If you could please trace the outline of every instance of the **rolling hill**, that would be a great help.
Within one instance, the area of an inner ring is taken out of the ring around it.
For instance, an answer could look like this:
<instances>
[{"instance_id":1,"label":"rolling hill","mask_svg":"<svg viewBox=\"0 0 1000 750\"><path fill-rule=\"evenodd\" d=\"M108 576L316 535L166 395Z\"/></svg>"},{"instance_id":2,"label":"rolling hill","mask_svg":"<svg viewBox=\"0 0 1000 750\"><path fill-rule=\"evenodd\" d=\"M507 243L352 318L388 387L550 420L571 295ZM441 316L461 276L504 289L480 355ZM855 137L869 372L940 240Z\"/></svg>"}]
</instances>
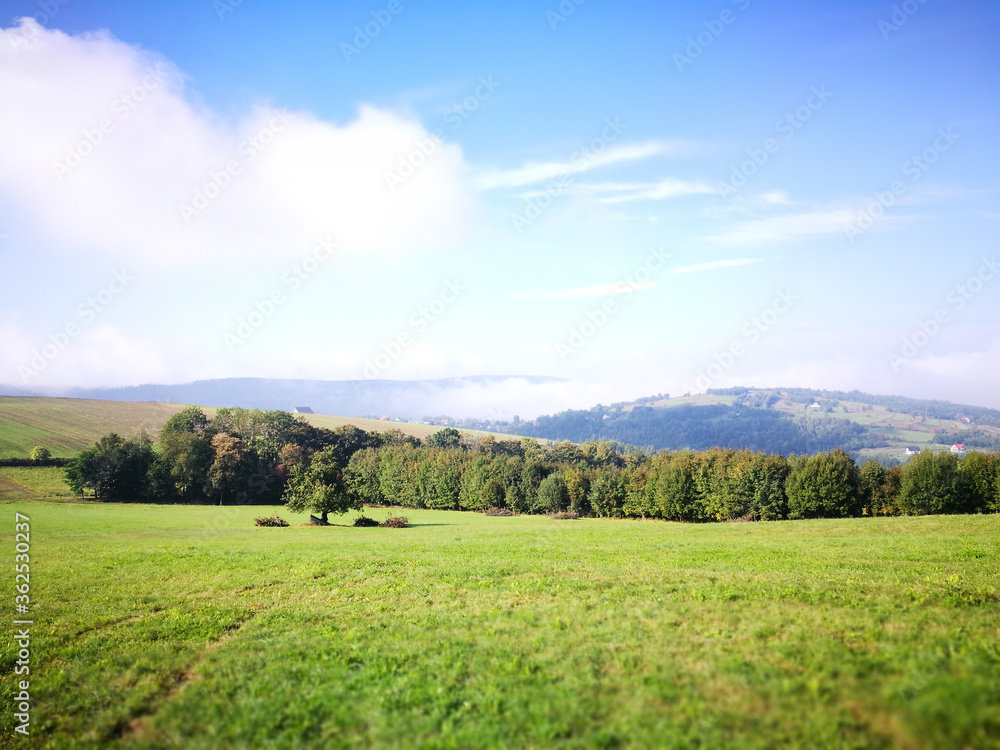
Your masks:
<instances>
[{"instance_id":1,"label":"rolling hill","mask_svg":"<svg viewBox=\"0 0 1000 750\"><path fill-rule=\"evenodd\" d=\"M143 429L154 440L168 419L185 405L147 402L124 402L69 398L0 396L0 458L26 458L32 447L39 445L48 448L54 456L73 457L108 433L115 432L126 437L136 435ZM344 417L304 413L303 418L315 426L333 429L347 423L367 431L382 431L396 429L423 439L443 428L439 426L353 417ZM471 429L462 431L481 436L488 434L516 440L517 436ZM216 407L202 407L207 415L213 416Z\"/></svg>"},{"instance_id":2,"label":"rolling hill","mask_svg":"<svg viewBox=\"0 0 1000 750\"><path fill-rule=\"evenodd\" d=\"M578 442L599 439L649 447L654 450L703 449L715 446L750 449L783 454L806 454L842 447L860 460L871 458L888 463L906 460L908 447L944 450L959 441L971 449L996 451L1000 437L1000 411L981 407L863 393L792 388L735 388L714 390L701 395L672 398L662 395L583 410L569 410L517 424L497 423L494 428L533 437Z\"/></svg>"}]
</instances>

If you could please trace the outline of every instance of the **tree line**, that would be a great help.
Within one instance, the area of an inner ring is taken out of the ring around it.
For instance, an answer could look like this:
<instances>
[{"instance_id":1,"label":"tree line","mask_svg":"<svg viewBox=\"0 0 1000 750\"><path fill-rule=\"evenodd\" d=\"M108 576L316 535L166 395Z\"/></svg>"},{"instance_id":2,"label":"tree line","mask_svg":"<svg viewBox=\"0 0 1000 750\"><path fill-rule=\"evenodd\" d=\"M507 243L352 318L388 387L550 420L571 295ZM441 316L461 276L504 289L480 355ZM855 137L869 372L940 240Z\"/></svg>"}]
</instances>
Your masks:
<instances>
[{"instance_id":1,"label":"tree line","mask_svg":"<svg viewBox=\"0 0 1000 750\"><path fill-rule=\"evenodd\" d=\"M286 504L291 510L316 512L322 519L367 505L482 511L495 508L521 513L574 513L580 516L648 518L693 522L948 513L1000 512L1000 456L973 451L960 459L949 452L923 451L901 467L887 468L871 460L860 466L841 448L802 456L717 448L643 454L603 440L542 446L535 439L497 440L491 435L479 439L446 427L423 441L400 431L366 432L348 424L333 430L315 427L286 412L220 408L212 420L196 407L189 407L166 422L155 448L146 434L130 439L108 434L72 462L66 469L72 491L101 500L139 500L231 504Z\"/></svg>"}]
</instances>

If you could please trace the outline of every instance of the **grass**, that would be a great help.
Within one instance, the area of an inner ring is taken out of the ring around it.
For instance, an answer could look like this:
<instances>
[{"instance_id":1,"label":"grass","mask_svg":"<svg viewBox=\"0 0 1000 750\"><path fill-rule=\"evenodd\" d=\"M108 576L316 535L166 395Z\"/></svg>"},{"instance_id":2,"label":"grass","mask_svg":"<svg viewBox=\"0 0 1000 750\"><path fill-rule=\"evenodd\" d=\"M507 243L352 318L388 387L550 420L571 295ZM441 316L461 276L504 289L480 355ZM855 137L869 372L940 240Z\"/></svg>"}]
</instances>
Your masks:
<instances>
[{"instance_id":1,"label":"grass","mask_svg":"<svg viewBox=\"0 0 1000 750\"><path fill-rule=\"evenodd\" d=\"M49 448L53 455L72 457L91 445L101 437L113 431L125 436L133 436L143 429L154 439L170 416L180 411L182 407L157 403L100 401L96 400L35 397L12 397L0 396L0 457L27 457L32 447L39 445Z\"/></svg>"},{"instance_id":2,"label":"grass","mask_svg":"<svg viewBox=\"0 0 1000 750\"><path fill-rule=\"evenodd\" d=\"M63 499L75 497L70 491L65 477L66 469L61 467L16 467L0 466L0 481L4 481L8 484L20 489L20 493L12 491L6 499L12 500L27 499Z\"/></svg>"},{"instance_id":3,"label":"grass","mask_svg":"<svg viewBox=\"0 0 1000 750\"><path fill-rule=\"evenodd\" d=\"M512 517L407 509L411 529L349 528L353 515L331 519L345 526L303 527L306 517L278 509L291 528L256 528L252 520L276 509L22 502L5 505L10 529L15 509L31 517L32 675L32 736L16 745L36 748L449 747L688 747L987 748L1000 746L999 518L995 516L899 518L705 525ZM14 644L6 637L0 647L0 694L10 706ZM0 742L12 746L12 711L0 712ZM366 511L379 520L386 508Z\"/></svg>"}]
</instances>

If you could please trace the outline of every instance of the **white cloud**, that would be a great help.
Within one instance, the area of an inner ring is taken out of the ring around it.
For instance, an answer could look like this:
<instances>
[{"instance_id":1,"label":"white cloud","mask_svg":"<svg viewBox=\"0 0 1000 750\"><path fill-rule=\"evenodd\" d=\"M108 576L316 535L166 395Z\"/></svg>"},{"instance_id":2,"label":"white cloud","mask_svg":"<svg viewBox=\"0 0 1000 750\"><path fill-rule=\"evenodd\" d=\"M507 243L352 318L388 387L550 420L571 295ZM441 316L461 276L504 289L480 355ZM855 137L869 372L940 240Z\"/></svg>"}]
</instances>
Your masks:
<instances>
[{"instance_id":1,"label":"white cloud","mask_svg":"<svg viewBox=\"0 0 1000 750\"><path fill-rule=\"evenodd\" d=\"M598 195L598 200L604 203L612 204L637 201L656 201L697 194L715 194L717 189L706 183L687 181L671 178L666 178L656 182L624 183L598 183L579 186L581 191L589 191Z\"/></svg>"},{"instance_id":2,"label":"white cloud","mask_svg":"<svg viewBox=\"0 0 1000 750\"><path fill-rule=\"evenodd\" d=\"M584 287L550 290L532 290L514 293L510 296L516 299L570 299L603 296L619 294L630 294L635 291L640 291L652 288L655 285L651 282L613 282Z\"/></svg>"},{"instance_id":3,"label":"white cloud","mask_svg":"<svg viewBox=\"0 0 1000 750\"><path fill-rule=\"evenodd\" d=\"M530 162L513 170L487 169L482 171L474 178L474 184L482 190L517 187L535 184L556 178L584 172L615 163L645 159L650 157L683 152L689 146L683 146L676 142L659 141L639 144L611 145L599 154L587 149L581 149L570 156L569 160L558 162Z\"/></svg>"},{"instance_id":4,"label":"white cloud","mask_svg":"<svg viewBox=\"0 0 1000 750\"><path fill-rule=\"evenodd\" d=\"M299 258L319 236L334 235L345 250L381 252L435 245L461 236L476 211L474 193L467 186L461 150L455 144L435 143L419 122L389 111L362 105L354 121L339 126L296 111L286 113L262 104L232 123L194 103L186 90L183 74L167 61L101 33L73 36L39 27L32 19L22 19L20 27L0 30L0 122L5 136L0 142L0 195L25 227L54 249L73 254L105 254L148 264L247 262L264 258ZM413 153L413 175L391 189L385 177ZM182 215L181 204L191 204L198 189L217 195L198 215Z\"/></svg>"},{"instance_id":5,"label":"white cloud","mask_svg":"<svg viewBox=\"0 0 1000 750\"><path fill-rule=\"evenodd\" d=\"M761 262L763 258L749 258L745 259L729 259L714 261L675 268L671 269L671 273L680 274L709 271L724 268L741 266Z\"/></svg>"},{"instance_id":6,"label":"white cloud","mask_svg":"<svg viewBox=\"0 0 1000 750\"><path fill-rule=\"evenodd\" d=\"M152 382L165 382L178 376L175 363L184 360L180 352L165 353L151 336L131 336L112 325L96 325L82 330L72 338L59 332L56 336L33 336L12 320L0 327L5 346L0 353L0 381L28 389L43 387L67 387L88 384L107 386L120 386Z\"/></svg>"},{"instance_id":7,"label":"white cloud","mask_svg":"<svg viewBox=\"0 0 1000 750\"><path fill-rule=\"evenodd\" d=\"M856 213L848 210L825 210L802 213L788 214L743 222L730 230L708 239L727 246L750 246L797 240L806 237L834 234L845 234L844 226L854 221ZM882 221L889 221L888 217L883 217Z\"/></svg>"}]
</instances>

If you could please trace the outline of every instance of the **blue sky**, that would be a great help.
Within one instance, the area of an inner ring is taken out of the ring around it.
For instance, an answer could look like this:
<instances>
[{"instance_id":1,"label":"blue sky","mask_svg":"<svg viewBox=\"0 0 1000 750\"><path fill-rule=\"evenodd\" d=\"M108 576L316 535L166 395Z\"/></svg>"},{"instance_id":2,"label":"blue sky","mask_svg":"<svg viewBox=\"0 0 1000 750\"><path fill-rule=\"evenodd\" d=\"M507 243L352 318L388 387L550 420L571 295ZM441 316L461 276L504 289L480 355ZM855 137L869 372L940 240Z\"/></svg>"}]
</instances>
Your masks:
<instances>
[{"instance_id":1,"label":"blue sky","mask_svg":"<svg viewBox=\"0 0 1000 750\"><path fill-rule=\"evenodd\" d=\"M425 1L310 3L211 2L69 3L5 2L0 17L0 251L5 265L0 296L0 383L38 388L132 384L233 376L403 379L485 374L558 376L567 380L542 391L525 384L478 398L483 409L529 414L666 392L677 394L737 384L839 387L998 406L1000 281L997 256L998 7L988 2L695 2L687 3L519 2L485 5Z\"/></svg>"}]
</instances>

